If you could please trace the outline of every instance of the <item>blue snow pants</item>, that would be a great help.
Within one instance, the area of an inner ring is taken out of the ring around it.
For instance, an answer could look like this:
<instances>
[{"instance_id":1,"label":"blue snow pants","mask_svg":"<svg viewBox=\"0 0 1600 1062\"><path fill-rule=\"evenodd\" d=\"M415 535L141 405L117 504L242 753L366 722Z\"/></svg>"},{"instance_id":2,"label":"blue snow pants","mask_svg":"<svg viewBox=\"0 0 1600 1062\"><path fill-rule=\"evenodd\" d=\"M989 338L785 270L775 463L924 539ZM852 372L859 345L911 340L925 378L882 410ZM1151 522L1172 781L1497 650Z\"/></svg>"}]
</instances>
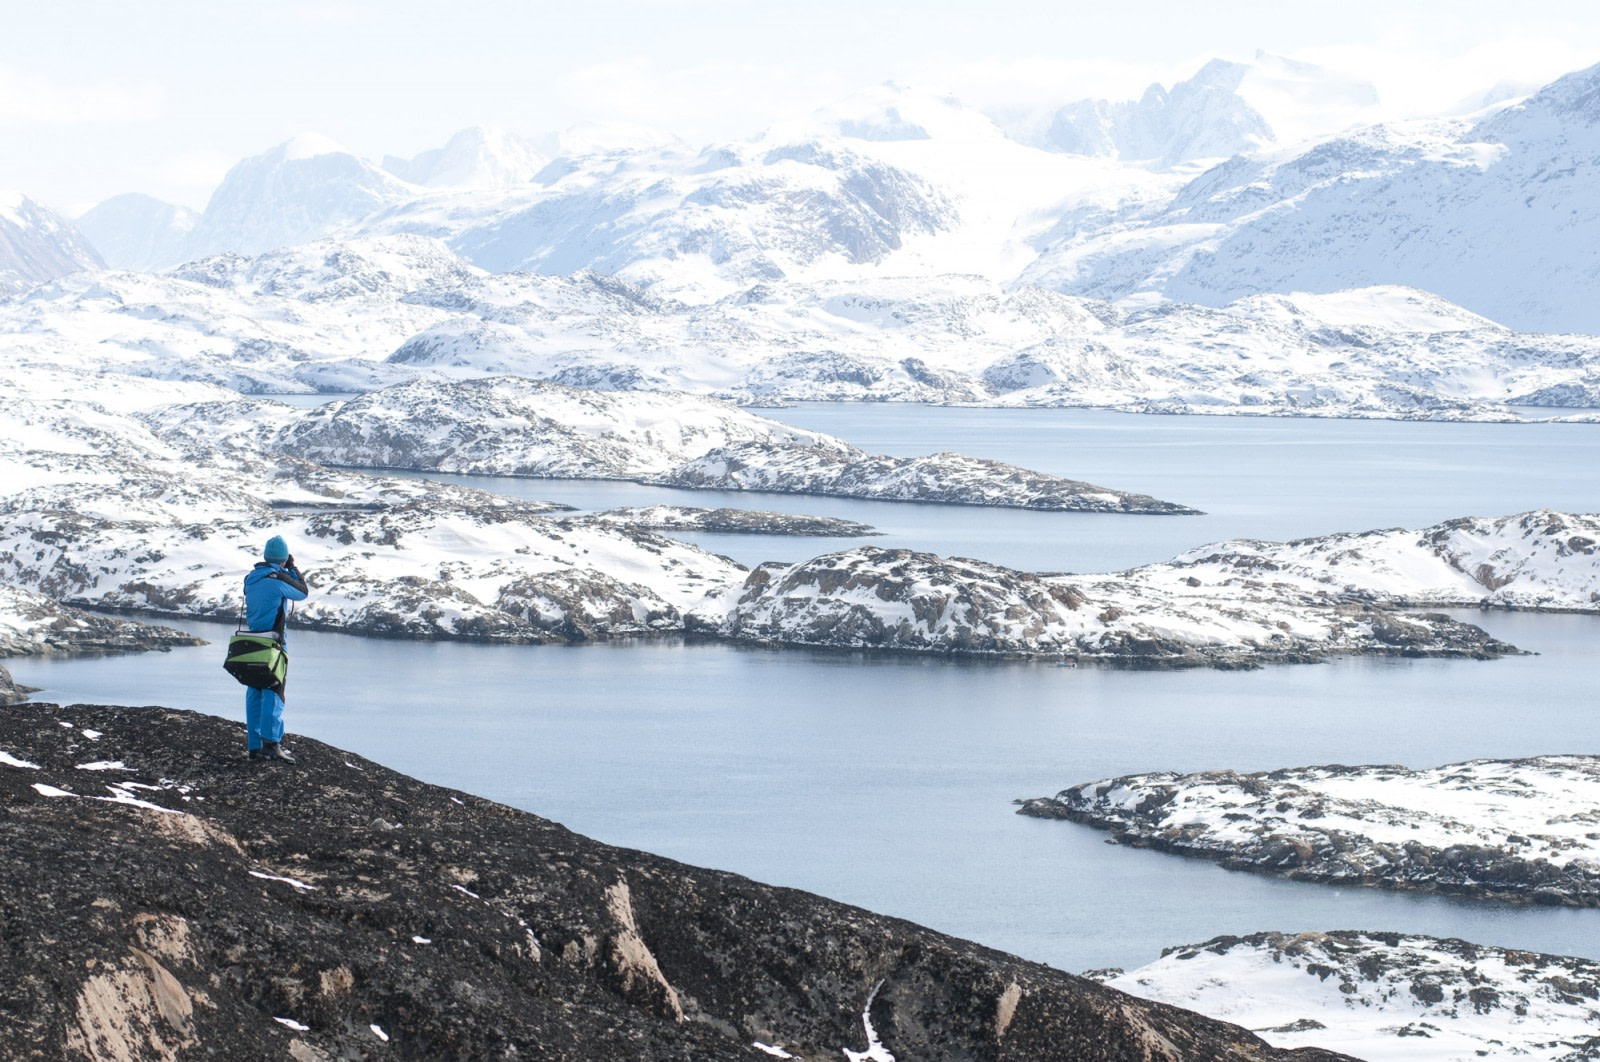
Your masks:
<instances>
[{"instance_id":1,"label":"blue snow pants","mask_svg":"<svg viewBox=\"0 0 1600 1062\"><path fill-rule=\"evenodd\" d=\"M266 743L279 744L284 734L283 714L285 685L281 683L270 689L246 689L247 746L251 750L259 749Z\"/></svg>"}]
</instances>

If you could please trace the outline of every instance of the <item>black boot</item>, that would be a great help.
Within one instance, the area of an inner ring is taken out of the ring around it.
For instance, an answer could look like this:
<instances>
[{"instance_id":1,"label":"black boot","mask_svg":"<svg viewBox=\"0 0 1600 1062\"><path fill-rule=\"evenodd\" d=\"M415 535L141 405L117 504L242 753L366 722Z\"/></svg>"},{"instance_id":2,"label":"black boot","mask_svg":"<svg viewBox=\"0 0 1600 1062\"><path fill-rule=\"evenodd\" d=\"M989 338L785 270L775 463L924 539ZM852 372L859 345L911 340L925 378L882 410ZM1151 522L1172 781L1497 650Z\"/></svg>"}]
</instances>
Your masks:
<instances>
[{"instance_id":1,"label":"black boot","mask_svg":"<svg viewBox=\"0 0 1600 1062\"><path fill-rule=\"evenodd\" d=\"M277 743L268 742L258 749L252 749L249 754L251 759L283 762L293 764L295 760L291 752Z\"/></svg>"}]
</instances>

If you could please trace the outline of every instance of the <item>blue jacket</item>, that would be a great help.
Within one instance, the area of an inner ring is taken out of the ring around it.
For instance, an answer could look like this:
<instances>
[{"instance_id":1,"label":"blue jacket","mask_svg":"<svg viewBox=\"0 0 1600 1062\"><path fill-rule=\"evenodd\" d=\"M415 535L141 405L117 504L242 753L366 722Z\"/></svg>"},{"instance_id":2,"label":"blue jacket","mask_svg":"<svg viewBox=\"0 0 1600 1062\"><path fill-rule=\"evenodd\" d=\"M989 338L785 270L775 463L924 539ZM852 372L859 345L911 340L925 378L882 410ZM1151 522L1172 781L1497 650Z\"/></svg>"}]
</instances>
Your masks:
<instances>
[{"instance_id":1,"label":"blue jacket","mask_svg":"<svg viewBox=\"0 0 1600 1062\"><path fill-rule=\"evenodd\" d=\"M304 600L308 595L308 587L298 570L276 563L262 561L257 563L244 579L247 628L254 631L276 630L282 635L285 627L288 602Z\"/></svg>"}]
</instances>

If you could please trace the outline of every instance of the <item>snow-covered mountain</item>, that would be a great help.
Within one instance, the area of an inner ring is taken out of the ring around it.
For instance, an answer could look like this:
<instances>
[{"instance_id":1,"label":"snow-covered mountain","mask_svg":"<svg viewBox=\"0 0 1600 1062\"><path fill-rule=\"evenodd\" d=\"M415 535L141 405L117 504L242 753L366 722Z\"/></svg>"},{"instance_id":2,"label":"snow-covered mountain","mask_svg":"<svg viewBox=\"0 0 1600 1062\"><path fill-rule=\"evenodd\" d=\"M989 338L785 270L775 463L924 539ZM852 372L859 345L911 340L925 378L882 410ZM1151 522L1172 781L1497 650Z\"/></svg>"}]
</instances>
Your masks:
<instances>
[{"instance_id":1,"label":"snow-covered mountain","mask_svg":"<svg viewBox=\"0 0 1600 1062\"><path fill-rule=\"evenodd\" d=\"M586 268L618 276L650 291L702 304L765 282L870 276L887 270L917 275L955 271L1010 277L1037 254L1032 242L1070 216L1103 219L1169 197L1181 181L1111 160L1061 156L1012 142L979 111L947 98L886 84L809 115L777 124L759 137L696 149L674 142L615 147L602 139L592 148L576 139L538 175L532 188L489 194L462 194L418 200L371 217L360 228L367 234L410 232L443 238L464 257L494 273L519 268L566 275Z\"/></svg>"},{"instance_id":2,"label":"snow-covered mountain","mask_svg":"<svg viewBox=\"0 0 1600 1062\"><path fill-rule=\"evenodd\" d=\"M576 128L550 140L548 158L523 140L490 130L464 129L444 147L374 165L317 136L305 136L238 164L223 181L181 248L186 259L221 253L249 255L331 235L419 234L442 238L467 259L494 272L524 268L557 275L592 269L701 303L774 279L869 275L891 260L902 273L979 272L1003 280L1031 261L1044 232L1113 218L1167 200L1182 180L1107 159L1062 156L1017 144L978 111L947 98L887 84L858 94L803 119L783 121L758 137L700 148L638 130ZM119 247L117 262L133 264L119 248L149 243L150 220L107 213L96 219L103 243Z\"/></svg>"},{"instance_id":3,"label":"snow-covered mountain","mask_svg":"<svg viewBox=\"0 0 1600 1062\"><path fill-rule=\"evenodd\" d=\"M1193 180L1166 208L1130 222L1061 239L1021 274L1020 282L1115 299L1139 291L1215 306L1256 293L1298 290L1327 292L1378 284L1401 284L1431 291L1510 327L1535 330L1600 332L1600 302L1593 298L1594 277L1600 270L1600 209L1595 208L1593 160L1600 151L1600 72L1600 65L1562 78L1531 97L1485 118L1423 121L1364 128L1303 149L1231 160Z\"/></svg>"},{"instance_id":4,"label":"snow-covered mountain","mask_svg":"<svg viewBox=\"0 0 1600 1062\"><path fill-rule=\"evenodd\" d=\"M529 142L500 130L472 127L456 133L443 147L425 151L409 159L386 156L382 167L408 183L431 188L470 189L489 189L515 186L531 180L549 161Z\"/></svg>"},{"instance_id":5,"label":"snow-covered mountain","mask_svg":"<svg viewBox=\"0 0 1600 1062\"><path fill-rule=\"evenodd\" d=\"M1108 156L1165 168L1197 160L1225 158L1260 147L1275 138L1271 126L1236 92L1246 70L1243 65L1218 59L1210 62L1191 79L1173 84L1170 90L1153 83L1138 101L1115 102L1099 99L1074 102L1055 112L1039 139L1040 146L1068 153Z\"/></svg>"},{"instance_id":6,"label":"snow-covered mountain","mask_svg":"<svg viewBox=\"0 0 1600 1062\"><path fill-rule=\"evenodd\" d=\"M250 392L365 390L410 379L513 374L598 389L668 389L740 399L871 400L1111 407L1168 411L1511 419L1508 405L1600 406L1600 341L1584 337L1517 334L1425 292L1391 287L1324 295L1258 295L1221 308L1166 303L1140 308L956 275L803 283L771 281L709 305L688 305L603 275L485 274L431 239L398 236L308 244L251 258L215 256L160 275L97 272L58 280L0 307L0 351L11 365L66 371L115 371L173 379L203 380Z\"/></svg>"},{"instance_id":7,"label":"snow-covered mountain","mask_svg":"<svg viewBox=\"0 0 1600 1062\"><path fill-rule=\"evenodd\" d=\"M948 97L882 85L753 137L698 149L653 134L578 131L551 141L548 160L514 137L467 129L443 147L379 167L315 137L302 138L235 166L184 244L183 255L251 254L325 236L422 235L440 239L466 260L493 273L522 270L566 276L595 270L655 296L701 307L771 284L874 284L889 276L926 280L971 273L992 283L1112 299L1138 294L1218 307L1244 296L1399 286L1432 292L1499 323L1524 330L1600 331L1588 286L1600 259L1588 161L1598 148L1593 90L1600 67L1567 76L1521 102L1502 101L1475 115L1375 125L1372 86L1321 68L1264 54L1247 63L1216 59L1188 80L1151 88L1139 102L1080 101L1030 131L1008 122L1010 137L979 111ZM150 243L153 221L94 219L117 262ZM1229 159L1194 177L1197 159Z\"/></svg>"},{"instance_id":8,"label":"snow-covered mountain","mask_svg":"<svg viewBox=\"0 0 1600 1062\"><path fill-rule=\"evenodd\" d=\"M1335 1050L1373 1062L1413 1062L1422 1058L1442 1060L1513 1059L1535 1062L1576 1062L1595 1053L1594 999L1600 995L1600 964L1588 959L1529 952L1409 934L1339 931L1221 937L1195 945L1167 949L1162 959L1135 970L1098 979L1132 995L1193 1010L1248 1027L1276 1047Z\"/></svg>"},{"instance_id":9,"label":"snow-covered mountain","mask_svg":"<svg viewBox=\"0 0 1600 1062\"><path fill-rule=\"evenodd\" d=\"M53 211L25 195L0 190L0 297L28 288L35 284L76 271L103 267L104 263L88 240L68 221Z\"/></svg>"},{"instance_id":10,"label":"snow-covered mountain","mask_svg":"<svg viewBox=\"0 0 1600 1062\"><path fill-rule=\"evenodd\" d=\"M234 165L215 192L183 244L183 257L192 259L225 252L251 254L321 238L355 223L382 208L417 197L420 190L318 135L304 135Z\"/></svg>"},{"instance_id":11,"label":"snow-covered mountain","mask_svg":"<svg viewBox=\"0 0 1600 1062\"><path fill-rule=\"evenodd\" d=\"M1379 100L1373 86L1324 67L1259 52L1250 63L1214 58L1188 79L1166 86L1152 83L1139 100L1117 101L1094 99L1074 101L1047 114L1008 122L1009 131L1023 142L1053 151L1113 157L1159 168L1169 168L1250 153L1268 145L1326 135L1373 118Z\"/></svg>"},{"instance_id":12,"label":"snow-covered mountain","mask_svg":"<svg viewBox=\"0 0 1600 1062\"><path fill-rule=\"evenodd\" d=\"M913 238L946 232L956 222L955 204L931 182L841 142L750 146L694 151L678 147L561 158L544 168L531 190L491 198L462 196L414 201L368 219L361 228L368 233L412 232L442 236L466 259L495 273L521 269L565 275L587 269L623 276L636 284L715 298L759 281L879 263Z\"/></svg>"},{"instance_id":13,"label":"snow-covered mountain","mask_svg":"<svg viewBox=\"0 0 1600 1062\"><path fill-rule=\"evenodd\" d=\"M193 211L137 192L111 197L76 219L76 226L91 242L106 264L114 269L155 270L177 265L183 260L187 240L200 216Z\"/></svg>"},{"instance_id":14,"label":"snow-covered mountain","mask_svg":"<svg viewBox=\"0 0 1600 1062\"><path fill-rule=\"evenodd\" d=\"M1376 88L1367 80L1324 66L1258 51L1239 77L1235 92L1254 110L1265 118L1280 145L1329 136L1350 127L1371 124L1380 119L1380 100Z\"/></svg>"}]
</instances>

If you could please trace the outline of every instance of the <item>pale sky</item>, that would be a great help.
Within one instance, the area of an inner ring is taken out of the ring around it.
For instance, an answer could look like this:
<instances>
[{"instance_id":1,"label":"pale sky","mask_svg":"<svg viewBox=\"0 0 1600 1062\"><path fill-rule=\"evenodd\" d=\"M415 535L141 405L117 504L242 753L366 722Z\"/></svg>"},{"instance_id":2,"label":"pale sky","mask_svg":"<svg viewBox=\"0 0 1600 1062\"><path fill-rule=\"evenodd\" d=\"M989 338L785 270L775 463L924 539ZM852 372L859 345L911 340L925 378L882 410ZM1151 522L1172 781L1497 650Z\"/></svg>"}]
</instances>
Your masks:
<instances>
[{"instance_id":1,"label":"pale sky","mask_svg":"<svg viewBox=\"0 0 1600 1062\"><path fill-rule=\"evenodd\" d=\"M1084 2L1080 0L810 0L805 4L739 0L588 0L583 4L500 0L286 0L248 4L219 0L56 0L8 6L0 39L0 189L20 190L73 215L120 191L140 191L200 209L229 165L303 132L323 133L364 156L409 155L441 145L459 128L485 124L536 138L589 121L636 123L670 132L695 145L752 135L781 118L828 104L862 87L889 80L953 94L978 106L1059 104L1087 96L1133 98L1150 83L1185 79L1210 57L1249 59L1258 49L1319 63L1371 80L1396 115L1439 109L1499 81L1540 82L1600 62L1600 4L1582 0L1329 0L1325 3L1244 0Z\"/></svg>"}]
</instances>

